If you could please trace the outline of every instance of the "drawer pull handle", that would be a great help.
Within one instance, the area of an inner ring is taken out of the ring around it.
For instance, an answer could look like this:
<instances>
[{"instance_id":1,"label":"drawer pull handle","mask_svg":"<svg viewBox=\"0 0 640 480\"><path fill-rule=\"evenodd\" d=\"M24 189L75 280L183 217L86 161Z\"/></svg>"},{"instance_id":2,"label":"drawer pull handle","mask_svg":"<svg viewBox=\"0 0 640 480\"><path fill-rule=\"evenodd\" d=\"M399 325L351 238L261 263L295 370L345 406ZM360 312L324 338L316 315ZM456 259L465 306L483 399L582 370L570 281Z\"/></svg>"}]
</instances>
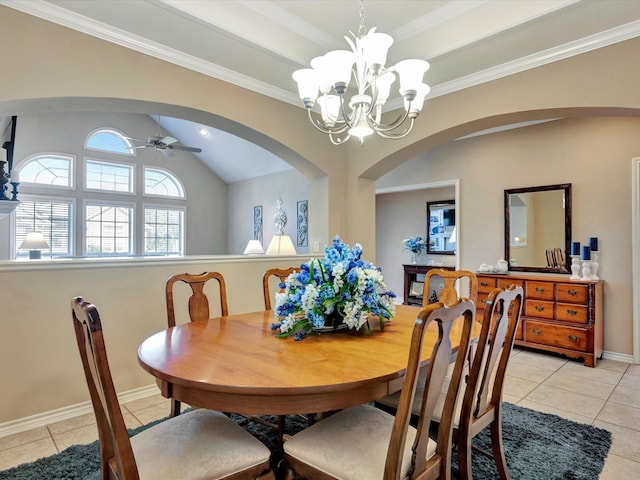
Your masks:
<instances>
[{"instance_id":1,"label":"drawer pull handle","mask_svg":"<svg viewBox=\"0 0 640 480\"><path fill-rule=\"evenodd\" d=\"M578 336L574 335L568 335L568 339L571 341L576 342L578 342L579 338Z\"/></svg>"},{"instance_id":2,"label":"drawer pull handle","mask_svg":"<svg viewBox=\"0 0 640 480\"><path fill-rule=\"evenodd\" d=\"M532 334L537 336L541 334L543 332L539 329L532 329Z\"/></svg>"},{"instance_id":3,"label":"drawer pull handle","mask_svg":"<svg viewBox=\"0 0 640 480\"><path fill-rule=\"evenodd\" d=\"M538 305L537 305L534 307L537 312L541 312L545 310L544 309L545 307Z\"/></svg>"},{"instance_id":4,"label":"drawer pull handle","mask_svg":"<svg viewBox=\"0 0 640 480\"><path fill-rule=\"evenodd\" d=\"M578 314L579 313L575 310L573 310L567 309L566 311L569 316L574 316Z\"/></svg>"},{"instance_id":5,"label":"drawer pull handle","mask_svg":"<svg viewBox=\"0 0 640 480\"><path fill-rule=\"evenodd\" d=\"M536 292L541 293L545 291L544 287L536 287L535 290Z\"/></svg>"},{"instance_id":6,"label":"drawer pull handle","mask_svg":"<svg viewBox=\"0 0 640 480\"><path fill-rule=\"evenodd\" d=\"M480 282L480 284L482 287L486 287L490 285L486 282Z\"/></svg>"},{"instance_id":7,"label":"drawer pull handle","mask_svg":"<svg viewBox=\"0 0 640 480\"><path fill-rule=\"evenodd\" d=\"M578 292L575 290L568 290L568 292L567 293L572 296L576 296Z\"/></svg>"}]
</instances>

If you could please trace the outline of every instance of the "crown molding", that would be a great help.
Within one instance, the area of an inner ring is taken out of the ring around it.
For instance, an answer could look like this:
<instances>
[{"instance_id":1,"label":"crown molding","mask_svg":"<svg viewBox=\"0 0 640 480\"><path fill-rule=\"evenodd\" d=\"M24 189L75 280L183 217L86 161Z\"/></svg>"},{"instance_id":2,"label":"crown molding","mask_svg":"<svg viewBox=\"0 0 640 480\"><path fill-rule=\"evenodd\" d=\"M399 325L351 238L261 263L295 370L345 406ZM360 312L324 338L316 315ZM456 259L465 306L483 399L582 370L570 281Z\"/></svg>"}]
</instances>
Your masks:
<instances>
[{"instance_id":1,"label":"crown molding","mask_svg":"<svg viewBox=\"0 0 640 480\"><path fill-rule=\"evenodd\" d=\"M141 37L74 13L49 3L24 0L0 0L0 4L95 37L203 74L296 106L303 108L296 93L276 87L251 77L187 54ZM444 95L565 59L640 36L640 19L563 45L546 50L463 77L433 86L427 99ZM389 110L403 108L402 101L391 101L387 106Z\"/></svg>"}]
</instances>

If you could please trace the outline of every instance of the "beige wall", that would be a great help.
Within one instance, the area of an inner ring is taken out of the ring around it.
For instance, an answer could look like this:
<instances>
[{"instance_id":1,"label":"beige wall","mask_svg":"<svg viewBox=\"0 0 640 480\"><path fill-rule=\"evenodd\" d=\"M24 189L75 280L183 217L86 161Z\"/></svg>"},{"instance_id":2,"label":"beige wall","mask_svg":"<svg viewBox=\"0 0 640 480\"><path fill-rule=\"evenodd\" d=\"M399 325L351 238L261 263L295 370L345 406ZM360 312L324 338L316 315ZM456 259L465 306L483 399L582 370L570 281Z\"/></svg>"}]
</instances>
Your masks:
<instances>
[{"instance_id":1,"label":"beige wall","mask_svg":"<svg viewBox=\"0 0 640 480\"><path fill-rule=\"evenodd\" d=\"M41 263L41 267L16 263L2 265L0 275L1 334L0 339L0 376L3 385L2 408L0 412L0 424L17 419L88 401L88 392L79 358L71 321L70 300L79 294L97 306L101 316L110 362L117 391L122 392L153 384L155 380L137 364L137 347L145 338L166 327L167 321L164 291L166 279L172 274L186 272L197 273L209 270L219 271L225 276L229 311L235 313L263 310L262 275L267 268L299 265L305 258L194 257L189 259L157 261L147 259L113 264L106 268L97 260L72 264L62 261L57 265ZM184 319L185 306L177 320Z\"/></svg>"},{"instance_id":2,"label":"beige wall","mask_svg":"<svg viewBox=\"0 0 640 480\"><path fill-rule=\"evenodd\" d=\"M317 201L318 209L310 210L310 219L328 238L338 233L349 243L360 242L373 261L376 250L376 180L389 172L393 185L427 183L439 179L461 178L461 267L470 268L502 255L502 189L565 182L573 183L573 228L576 241L597 235L602 244L601 273L606 282L605 350L626 355L632 354L630 159L640 151L639 122L624 116L637 116L640 105L638 91L640 38L625 42L478 86L428 100L414 132L403 140L391 142L373 138L362 147L356 142L336 148L307 124L302 109L0 6L1 56L10 63L0 77L0 115L78 109L144 112L182 117L226 129L264 147L295 166L311 181L310 200ZM120 391L150 383L133 360L136 344L164 322L161 304L155 305L170 266L130 271L116 268L100 270L16 271L12 264L0 266L1 344L0 371L5 391L1 422L86 399L68 322L68 300L79 292L106 307L105 318L121 318L108 335ZM454 138L492 126L550 117L585 117L489 136L450 143ZM244 263L228 261L217 267L230 277L232 302L237 305L247 278L257 278L258 268L245 270ZM257 299L241 304L247 308L257 308ZM213 268L208 261L193 268Z\"/></svg>"},{"instance_id":3,"label":"beige wall","mask_svg":"<svg viewBox=\"0 0 640 480\"><path fill-rule=\"evenodd\" d=\"M410 253L404 249L402 242L405 238L420 236L426 240L426 203L430 201L451 200L455 198L455 187L436 187L405 192L376 194L376 224L385 226L376 230L376 243L377 247L376 258L377 264L382 269L387 287L396 293L399 299L403 299L404 279L403 264L411 263ZM455 255L432 255L422 254L419 259L419 263L429 264L431 262L448 266L455 266Z\"/></svg>"},{"instance_id":4,"label":"beige wall","mask_svg":"<svg viewBox=\"0 0 640 480\"><path fill-rule=\"evenodd\" d=\"M475 271L482 262L495 263L504 253L503 190L507 189L564 183L572 183L572 239L585 244L589 237L598 237L600 250L600 276L605 282L605 319L604 350L610 352L631 355L633 350L632 319L631 209L631 159L640 153L640 118L608 118L567 119L454 142L432 150L400 166L380 180L380 186L396 185L411 185L460 178L460 216L458 244L461 268ZM406 222L423 222L420 215L406 218ZM386 194L377 201L382 203Z\"/></svg>"}]
</instances>

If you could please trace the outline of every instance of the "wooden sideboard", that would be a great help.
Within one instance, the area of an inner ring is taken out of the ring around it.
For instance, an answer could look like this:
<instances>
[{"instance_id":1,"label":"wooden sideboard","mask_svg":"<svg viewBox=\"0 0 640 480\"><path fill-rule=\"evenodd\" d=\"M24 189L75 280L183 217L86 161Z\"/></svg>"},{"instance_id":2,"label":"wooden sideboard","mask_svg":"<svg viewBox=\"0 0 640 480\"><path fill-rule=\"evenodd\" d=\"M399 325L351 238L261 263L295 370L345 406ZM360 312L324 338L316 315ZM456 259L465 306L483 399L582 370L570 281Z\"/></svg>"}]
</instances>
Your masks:
<instances>
[{"instance_id":1,"label":"wooden sideboard","mask_svg":"<svg viewBox=\"0 0 640 480\"><path fill-rule=\"evenodd\" d=\"M421 306L423 301L424 276L430 269L440 269L453 270L453 267L413 264L403 264L404 272L404 300L403 304L408 305L417 305Z\"/></svg>"},{"instance_id":2,"label":"wooden sideboard","mask_svg":"<svg viewBox=\"0 0 640 480\"><path fill-rule=\"evenodd\" d=\"M525 297L523 303L520 327L517 333L515 344L521 346L563 354L571 358L583 358L585 366L595 367L596 359L601 357L603 349L603 281L569 281L569 275L521 274L515 272L504 275L477 273L478 289L477 315L482 316L488 294L495 287L505 288L508 284L515 284L523 287Z\"/></svg>"}]
</instances>

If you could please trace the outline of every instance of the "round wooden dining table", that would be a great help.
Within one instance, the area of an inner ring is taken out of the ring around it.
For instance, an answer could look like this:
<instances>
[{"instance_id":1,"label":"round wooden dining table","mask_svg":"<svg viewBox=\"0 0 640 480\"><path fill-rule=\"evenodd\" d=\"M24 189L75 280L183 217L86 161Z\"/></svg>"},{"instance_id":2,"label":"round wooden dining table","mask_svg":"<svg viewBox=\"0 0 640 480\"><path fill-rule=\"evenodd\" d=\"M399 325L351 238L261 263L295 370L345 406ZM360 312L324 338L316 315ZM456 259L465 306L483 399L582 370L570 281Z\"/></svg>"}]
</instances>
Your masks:
<instances>
[{"instance_id":1,"label":"round wooden dining table","mask_svg":"<svg viewBox=\"0 0 640 480\"><path fill-rule=\"evenodd\" d=\"M371 332L340 331L308 336L299 342L289 338L279 338L269 325L277 321L272 310L232 315L177 325L155 334L143 341L138 350L138 359L141 366L157 379L162 395L195 406L250 415L257 414L279 415L337 410L383 397L402 388L413 326L420 307L398 305L394 319L381 331L377 320L371 322ZM426 333L423 351L423 363L427 364L437 337L437 326L433 322ZM454 349L458 343L462 325L461 321L450 334Z\"/></svg>"}]
</instances>

